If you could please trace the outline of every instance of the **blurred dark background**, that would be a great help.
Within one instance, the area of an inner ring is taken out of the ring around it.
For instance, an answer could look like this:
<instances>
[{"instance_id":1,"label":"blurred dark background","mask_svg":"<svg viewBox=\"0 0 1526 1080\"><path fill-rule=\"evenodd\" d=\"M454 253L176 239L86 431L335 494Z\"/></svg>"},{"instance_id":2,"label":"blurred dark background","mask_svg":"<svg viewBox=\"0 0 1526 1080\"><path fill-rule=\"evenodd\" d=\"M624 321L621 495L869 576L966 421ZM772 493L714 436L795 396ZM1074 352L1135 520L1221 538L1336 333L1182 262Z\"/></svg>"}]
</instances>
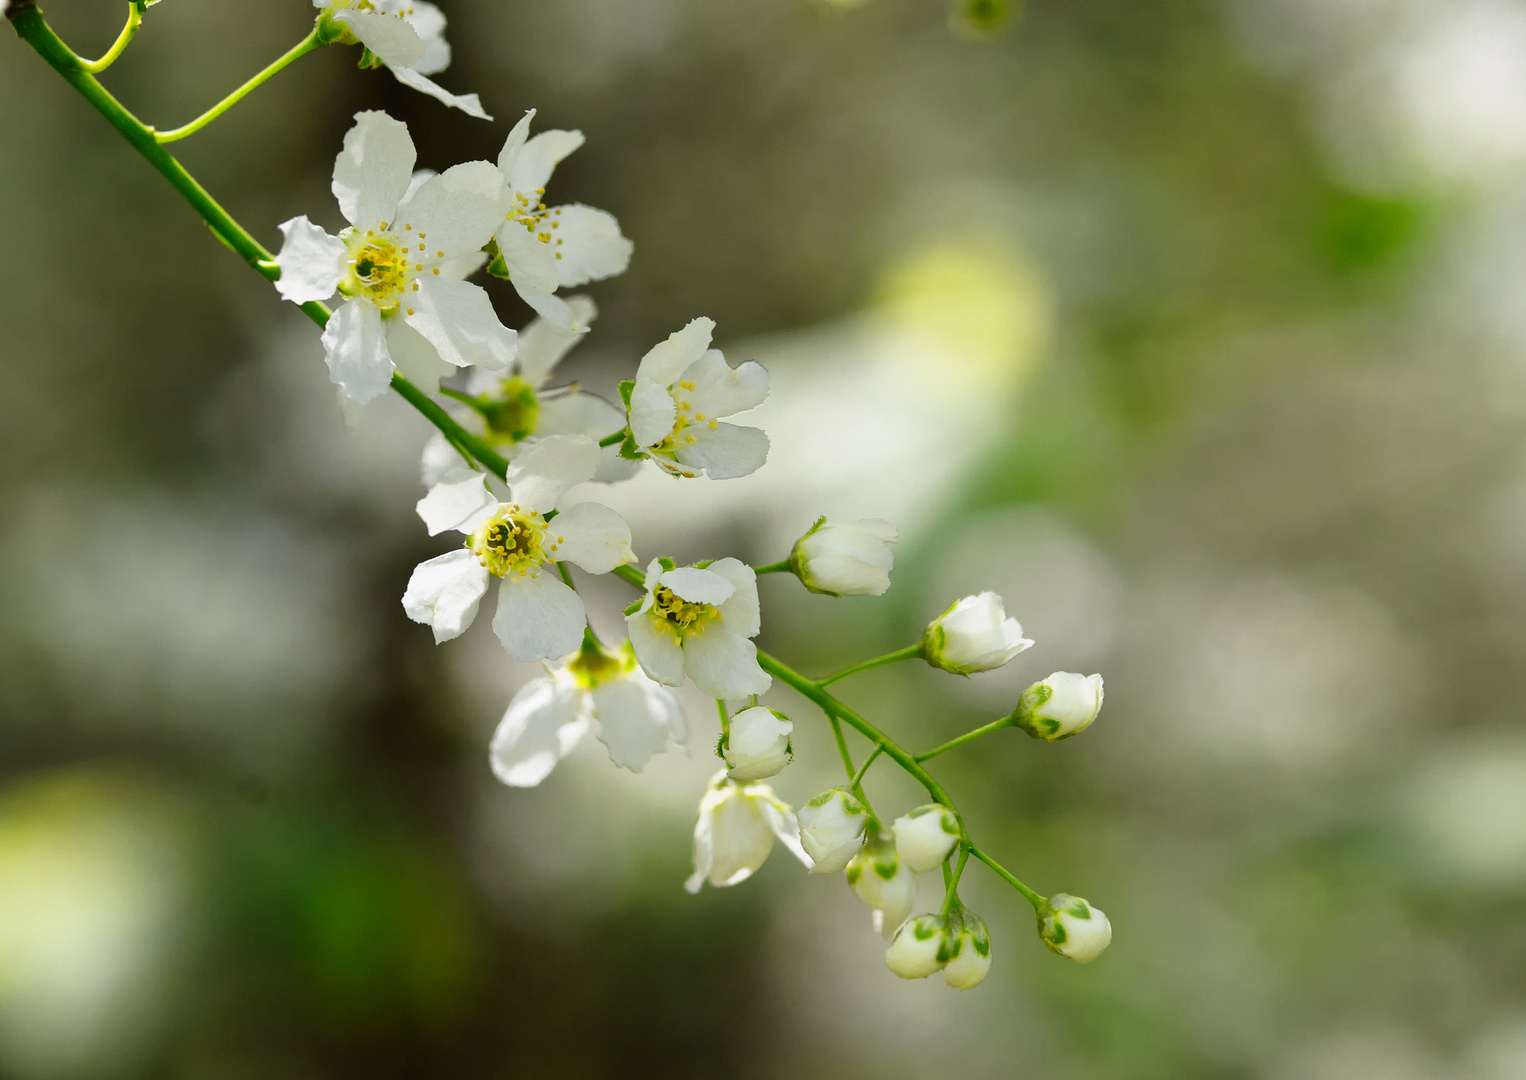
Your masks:
<instances>
[{"instance_id":1,"label":"blurred dark background","mask_svg":"<svg viewBox=\"0 0 1526 1080\"><path fill-rule=\"evenodd\" d=\"M650 473L608 495L633 523L638 554L777 560L818 514L891 517L903 530L892 591L880 600L810 597L786 576L764 580L764 647L818 674L905 643L962 591L995 588L1039 644L1003 671L963 680L906 664L844 683L843 696L911 745L931 745L1010 710L1023 686L1055 669L1105 673L1107 707L1083 738L1047 746L1008 732L938 762L979 840L1038 890L1086 895L1112 917L1115 945L1087 968L1046 953L1023 900L976 866L964 894L994 930L992 978L967 995L890 976L865 911L837 879L808 877L781 852L743 887L684 895L694 808L713 765L714 711L690 699L695 749L625 774L590 739L537 790L500 788L486 766L486 742L508 699L537 669L507 660L486 625L438 650L397 603L413 563L440 552L413 516L424 421L387 399L346 431L312 326L220 246L159 178L21 42L0 34L0 372L0 1077L784 1077L1041 1076L1065 1080L1526 1078L1526 366L1526 5L1516 0L1032 0L1007 35L981 43L954 32L940 0L877 0L849 11L805 0L453 0L449 89L480 92L492 125L447 110L335 47L305 59L178 149L188 168L267 245L296 213L336 225L328 171L354 111L380 107L409 122L425 167L494 155L522 109L589 139L557 172L550 195L610 209L637 246L629 273L590 288L602 314L563 372L606 394L650 345L698 314L714 317L727 355L771 367L771 464L745 481L676 483ZM305 0L165 0L104 82L148 123L182 124L303 36L314 13ZM796 718L796 759L773 786L794 805L838 781L831 739L806 703L779 689L768 700ZM82 55L102 53L120 27L121 3L51 0L44 13ZM604 580L589 585L595 625L611 631L630 591ZM920 801L904 777L879 769L868 784L881 811ZM522 326L530 313L494 282L503 320Z\"/></svg>"}]
</instances>

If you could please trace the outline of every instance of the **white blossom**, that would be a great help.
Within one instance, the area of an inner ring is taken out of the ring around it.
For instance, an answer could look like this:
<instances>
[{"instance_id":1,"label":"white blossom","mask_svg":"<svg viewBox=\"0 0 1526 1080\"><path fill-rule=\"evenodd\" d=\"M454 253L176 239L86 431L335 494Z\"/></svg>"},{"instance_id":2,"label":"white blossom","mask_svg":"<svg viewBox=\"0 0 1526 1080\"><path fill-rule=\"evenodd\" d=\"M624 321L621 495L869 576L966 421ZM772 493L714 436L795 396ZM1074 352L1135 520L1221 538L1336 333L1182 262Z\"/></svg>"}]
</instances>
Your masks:
<instances>
[{"instance_id":1,"label":"white blossom","mask_svg":"<svg viewBox=\"0 0 1526 1080\"><path fill-rule=\"evenodd\" d=\"M959 840L959 827L957 818L947 807L934 803L919 807L896 819L892 826L898 855L913 872L927 872L935 869L944 862Z\"/></svg>"},{"instance_id":2,"label":"white blossom","mask_svg":"<svg viewBox=\"0 0 1526 1080\"><path fill-rule=\"evenodd\" d=\"M625 272L634 246L621 234L617 220L607 212L576 203L547 207L542 198L556 165L585 142L581 131L549 130L530 138L528 133L535 110L528 111L509 134L496 162L505 182L496 237L503 265L492 270L507 276L521 297L543 317L570 331L580 328L574 313L566 302L554 295L559 288L570 288Z\"/></svg>"},{"instance_id":3,"label":"white blossom","mask_svg":"<svg viewBox=\"0 0 1526 1080\"><path fill-rule=\"evenodd\" d=\"M881 834L870 839L850 861L846 869L846 879L864 904L873 909L874 928L888 938L910 915L916 900L916 876L900 859L890 838Z\"/></svg>"},{"instance_id":4,"label":"white blossom","mask_svg":"<svg viewBox=\"0 0 1526 1080\"><path fill-rule=\"evenodd\" d=\"M889 587L894 558L889 546L897 540L896 526L882 519L867 519L847 524L832 524L823 516L794 546L790 560L791 567L808 591L836 596L851 595L883 595Z\"/></svg>"},{"instance_id":5,"label":"white blossom","mask_svg":"<svg viewBox=\"0 0 1526 1080\"><path fill-rule=\"evenodd\" d=\"M512 463L508 471L509 501L502 502L488 490L482 474L463 469L444 478L418 503L418 511L432 535L451 529L467 534L466 547L424 562L416 568L403 598L404 611L415 621L432 625L437 643L457 637L471 622L490 575L501 578L494 630L507 651L517 659L529 661L562 656L576 650L582 638L586 615L579 595L559 578L555 562L568 561L591 573L602 574L635 559L630 547L630 528L616 512L596 502L578 503L547 519L565 490L592 477L598 465L598 446L584 436L554 436L539 440Z\"/></svg>"},{"instance_id":6,"label":"white blossom","mask_svg":"<svg viewBox=\"0 0 1526 1080\"><path fill-rule=\"evenodd\" d=\"M663 685L679 686L687 676L706 695L723 700L737 700L765 692L773 680L760 668L752 639L760 630L760 614L754 569L735 559L726 558L701 566L676 567L670 560L652 560L645 577L645 595L625 619L638 661L652 678Z\"/></svg>"},{"instance_id":7,"label":"white blossom","mask_svg":"<svg viewBox=\"0 0 1526 1080\"><path fill-rule=\"evenodd\" d=\"M971 989L985 980L991 967L991 948L988 930L983 920L969 911L963 911L956 922L951 922L945 941L945 951L949 957L943 969L945 984L960 990Z\"/></svg>"},{"instance_id":8,"label":"white blossom","mask_svg":"<svg viewBox=\"0 0 1526 1080\"><path fill-rule=\"evenodd\" d=\"M1033 737L1049 741L1056 741L1070 737L1086 729L1096 718L1103 703L1103 679L1099 673L1088 676L1067 672L1055 672L1045 679L1028 687L1021 696L1015 716L1015 723Z\"/></svg>"},{"instance_id":9,"label":"white blossom","mask_svg":"<svg viewBox=\"0 0 1526 1080\"><path fill-rule=\"evenodd\" d=\"M1081 898L1059 892L1048 899L1038 913L1038 932L1045 945L1058 954L1082 963L1090 962L1100 955L1110 944L1112 936L1111 925L1104 913Z\"/></svg>"},{"instance_id":10,"label":"white blossom","mask_svg":"<svg viewBox=\"0 0 1526 1080\"><path fill-rule=\"evenodd\" d=\"M812 873L835 873L843 871L861 846L868 819L867 808L846 789L837 788L817 796L798 811L802 845L812 860Z\"/></svg>"},{"instance_id":11,"label":"white blossom","mask_svg":"<svg viewBox=\"0 0 1526 1080\"><path fill-rule=\"evenodd\" d=\"M741 711L731 718L729 726L720 743L722 756L730 768L728 774L733 779L747 781L766 779L779 773L790 761L792 754L790 735L794 727L791 721L767 707L756 706Z\"/></svg>"},{"instance_id":12,"label":"white blossom","mask_svg":"<svg viewBox=\"0 0 1526 1080\"><path fill-rule=\"evenodd\" d=\"M708 348L715 325L709 318L697 318L650 350L641 361L627 401L630 437L637 450L671 474L681 476L708 475L712 480L750 475L766 461L769 444L767 436L759 429L721 423L722 418L759 406L769 394L769 373L753 360L734 369L728 366L721 351Z\"/></svg>"},{"instance_id":13,"label":"white blossom","mask_svg":"<svg viewBox=\"0 0 1526 1080\"><path fill-rule=\"evenodd\" d=\"M444 36L446 21L443 13L436 5L425 0L313 0L314 7L319 9L319 26L338 27L336 41L361 44L403 84L478 118L492 120L483 109L477 94L453 95L427 77L445 70L450 65L451 49Z\"/></svg>"},{"instance_id":14,"label":"white blossom","mask_svg":"<svg viewBox=\"0 0 1526 1080\"><path fill-rule=\"evenodd\" d=\"M798 823L789 806L778 799L767 784L735 781L722 770L713 776L700 803L694 834L694 872L685 885L686 892L697 893L707 879L713 887L731 886L746 880L765 862L777 841L781 842L808 867L809 859L800 845Z\"/></svg>"},{"instance_id":15,"label":"white blossom","mask_svg":"<svg viewBox=\"0 0 1526 1080\"><path fill-rule=\"evenodd\" d=\"M886 965L899 977L907 980L924 978L943 968L945 963L945 924L941 916L925 913L901 924L886 952Z\"/></svg>"},{"instance_id":16,"label":"white blossom","mask_svg":"<svg viewBox=\"0 0 1526 1080\"><path fill-rule=\"evenodd\" d=\"M925 656L929 663L955 673L967 675L1000 667L1035 643L1023 636L1022 627L1016 618L1006 616L1002 600L996 593L987 591L960 599L927 627L924 638Z\"/></svg>"},{"instance_id":17,"label":"white blossom","mask_svg":"<svg viewBox=\"0 0 1526 1080\"><path fill-rule=\"evenodd\" d=\"M282 273L275 286L285 299L298 303L328 299L336 290L348 298L330 317L321 337L331 377L356 403L371 400L387 390L394 367L392 348L429 348L443 364L503 369L514 359L516 334L501 324L485 291L446 272L473 256L492 235L503 181L495 169L486 162L467 162L413 184L414 147L405 125L381 112L360 112L334 167L332 189L350 226L334 238L302 216L281 224L284 241L277 260Z\"/></svg>"},{"instance_id":18,"label":"white blossom","mask_svg":"<svg viewBox=\"0 0 1526 1080\"><path fill-rule=\"evenodd\" d=\"M690 727L675 693L651 681L636 663L629 646L615 653L602 648L588 636L582 649L562 665L527 683L512 699L491 741L490 761L497 778L512 787L537 786L592 728L616 765L638 772L671 741L687 748Z\"/></svg>"}]
</instances>

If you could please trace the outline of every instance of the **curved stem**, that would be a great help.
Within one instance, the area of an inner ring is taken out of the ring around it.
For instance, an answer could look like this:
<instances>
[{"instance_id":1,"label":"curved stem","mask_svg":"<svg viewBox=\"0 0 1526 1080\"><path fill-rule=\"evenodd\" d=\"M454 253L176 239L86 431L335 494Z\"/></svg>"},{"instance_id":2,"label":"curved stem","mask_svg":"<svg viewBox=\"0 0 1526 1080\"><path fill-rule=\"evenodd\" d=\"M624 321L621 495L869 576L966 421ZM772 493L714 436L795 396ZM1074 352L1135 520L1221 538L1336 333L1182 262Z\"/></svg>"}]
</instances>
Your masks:
<instances>
[{"instance_id":1,"label":"curved stem","mask_svg":"<svg viewBox=\"0 0 1526 1080\"><path fill-rule=\"evenodd\" d=\"M846 774L852 783L856 773L848 747L842 730L840 721L828 713L828 719Z\"/></svg>"},{"instance_id":2,"label":"curved stem","mask_svg":"<svg viewBox=\"0 0 1526 1080\"><path fill-rule=\"evenodd\" d=\"M1012 726L1013 719L1009 716L975 729L933 749L917 755L915 760L922 762L931 759L985 735L1000 729Z\"/></svg>"},{"instance_id":3,"label":"curved stem","mask_svg":"<svg viewBox=\"0 0 1526 1080\"><path fill-rule=\"evenodd\" d=\"M987 865L1000 877L1022 894L1036 910L1041 909L1046 898L1031 889L1013 875L987 854L973 844L967 844L969 853Z\"/></svg>"},{"instance_id":4,"label":"curved stem","mask_svg":"<svg viewBox=\"0 0 1526 1080\"><path fill-rule=\"evenodd\" d=\"M919 641L913 645L879 657L866 661L818 681L820 686L826 686L854 674L907 659L920 658L924 656L923 642ZM758 573L766 572L759 568Z\"/></svg>"},{"instance_id":5,"label":"curved stem","mask_svg":"<svg viewBox=\"0 0 1526 1080\"><path fill-rule=\"evenodd\" d=\"M128 14L126 23L115 41L107 52L97 60L93 61L80 60L85 70L93 74L97 74L109 68L122 54L138 30L142 19L142 12L136 0L128 0Z\"/></svg>"},{"instance_id":6,"label":"curved stem","mask_svg":"<svg viewBox=\"0 0 1526 1080\"><path fill-rule=\"evenodd\" d=\"M322 45L317 24L306 38L195 120L181 127L154 134L157 143L164 144L182 139L196 133L219 117L244 97L291 63Z\"/></svg>"},{"instance_id":7,"label":"curved stem","mask_svg":"<svg viewBox=\"0 0 1526 1080\"><path fill-rule=\"evenodd\" d=\"M877 743L858 771L852 776L851 785L856 794L861 790L861 785L864 777L873 763L884 751L884 745Z\"/></svg>"},{"instance_id":8,"label":"curved stem","mask_svg":"<svg viewBox=\"0 0 1526 1080\"><path fill-rule=\"evenodd\" d=\"M971 851L970 845L961 845L958 861L951 873L946 873L946 895L940 913L945 919L958 903L957 888ZM947 862L944 865L947 872Z\"/></svg>"}]
</instances>

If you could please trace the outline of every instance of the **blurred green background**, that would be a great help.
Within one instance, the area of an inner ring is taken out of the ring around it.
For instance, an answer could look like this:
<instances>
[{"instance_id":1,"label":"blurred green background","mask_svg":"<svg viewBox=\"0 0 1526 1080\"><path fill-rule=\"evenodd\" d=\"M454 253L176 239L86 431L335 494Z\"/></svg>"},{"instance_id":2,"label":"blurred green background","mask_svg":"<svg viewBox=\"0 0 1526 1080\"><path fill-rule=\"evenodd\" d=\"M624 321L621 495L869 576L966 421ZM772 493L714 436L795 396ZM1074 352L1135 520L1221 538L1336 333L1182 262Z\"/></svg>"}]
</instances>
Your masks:
<instances>
[{"instance_id":1,"label":"blurred green background","mask_svg":"<svg viewBox=\"0 0 1526 1080\"><path fill-rule=\"evenodd\" d=\"M493 125L446 110L336 47L304 60L180 149L187 166L267 244L296 213L335 225L328 170L354 111L381 107L408 121L427 167L493 155L523 108L590 139L558 172L551 195L611 209L637 247L629 273L591 288L602 316L563 372L606 394L651 344L698 314L715 317L726 353L771 367L771 464L743 481L675 483L650 472L609 496L633 523L638 554L777 560L818 514L892 517L903 529L892 591L880 600L812 598L785 576L764 580L764 647L815 674L903 644L962 591L995 588L1039 644L1002 671L964 680L906 664L844 683L842 695L912 746L931 745L1010 710L1022 686L1056 669L1105 673L1108 705L1084 738L1047 746L1008 732L938 762L980 841L1037 889L1086 895L1112 917L1115 945L1087 968L1046 953L1023 900L975 866L964 894L994 931L993 975L970 994L891 977L865 911L839 880L808 877L781 852L743 887L684 896L693 810L713 765L714 711L690 697L695 749L625 774L590 739L536 791L505 790L487 771L486 742L511 693L537 670L507 660L485 624L438 650L397 602L414 562L438 553L412 514L424 422L388 399L345 430L313 327L222 248L154 173L18 40L0 34L0 370L0 1077L672 1077L1389 1080L1526 1078L1526 304L1526 5L1516 0L1034 0L1004 38L976 43L951 31L939 0L878 0L850 12L799 0L453 0L449 89L480 91ZM105 83L149 123L181 124L307 33L307 0L165 0ZM797 719L796 759L773 786L795 805L838 780L830 739L810 707L781 688L768 700ZM103 52L120 26L120 3L53 0L44 13L80 53ZM879 769L868 784L880 810L897 814L920 799L899 774ZM612 630L630 591L608 580L589 588L596 625ZM494 282L504 321L522 326L529 313Z\"/></svg>"}]
</instances>

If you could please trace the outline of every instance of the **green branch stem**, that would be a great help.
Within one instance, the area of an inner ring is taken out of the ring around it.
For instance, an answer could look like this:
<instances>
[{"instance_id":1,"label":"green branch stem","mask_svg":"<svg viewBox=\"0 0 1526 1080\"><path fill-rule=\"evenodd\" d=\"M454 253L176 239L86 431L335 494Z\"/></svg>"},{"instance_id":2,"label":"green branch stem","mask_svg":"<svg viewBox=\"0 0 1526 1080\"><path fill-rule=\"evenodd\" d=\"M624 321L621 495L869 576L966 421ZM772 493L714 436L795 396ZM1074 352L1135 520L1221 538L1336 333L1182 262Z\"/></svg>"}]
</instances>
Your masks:
<instances>
[{"instance_id":1,"label":"green branch stem","mask_svg":"<svg viewBox=\"0 0 1526 1080\"><path fill-rule=\"evenodd\" d=\"M1012 716L1008 716L968 732L954 739L931 750L916 755L916 760L922 763L992 732L1012 726L1014 721Z\"/></svg>"},{"instance_id":2,"label":"green branch stem","mask_svg":"<svg viewBox=\"0 0 1526 1080\"><path fill-rule=\"evenodd\" d=\"M793 567L790 560L786 559L775 563L754 567L755 574L759 575L788 572L793 572Z\"/></svg>"},{"instance_id":3,"label":"green branch stem","mask_svg":"<svg viewBox=\"0 0 1526 1080\"><path fill-rule=\"evenodd\" d=\"M272 254L242 227L159 142L155 132L120 104L93 75L86 63L74 54L46 23L34 0L12 0L4 14L20 37L97 111L154 167L202 218L216 237L265 278L274 282L281 274ZM394 373L390 386L421 413L464 455L503 478L509 463L482 440L468 432L427 395L400 374ZM299 306L320 328L326 325L331 313L323 303L314 301Z\"/></svg>"},{"instance_id":4,"label":"green branch stem","mask_svg":"<svg viewBox=\"0 0 1526 1080\"><path fill-rule=\"evenodd\" d=\"M244 97L294 61L322 46L319 28L315 25L309 35L283 55L196 119L181 127L155 134L156 141L163 144L179 140L196 133L218 118Z\"/></svg>"},{"instance_id":5,"label":"green branch stem","mask_svg":"<svg viewBox=\"0 0 1526 1080\"><path fill-rule=\"evenodd\" d=\"M128 15L125 25L112 45L104 55L95 61L85 61L81 58L81 63L89 73L98 74L111 66L122 54L139 29L142 19L142 10L136 0L128 0Z\"/></svg>"},{"instance_id":6,"label":"green branch stem","mask_svg":"<svg viewBox=\"0 0 1526 1080\"><path fill-rule=\"evenodd\" d=\"M601 448L618 445L624 441L628 433L627 429L623 429L601 439L598 444Z\"/></svg>"},{"instance_id":7,"label":"green branch stem","mask_svg":"<svg viewBox=\"0 0 1526 1080\"><path fill-rule=\"evenodd\" d=\"M924 644L920 641L915 644L888 654L869 660L817 681L819 686L827 686L851 675L907 659L922 658L924 654ZM766 572L759 568L758 573Z\"/></svg>"}]
</instances>

